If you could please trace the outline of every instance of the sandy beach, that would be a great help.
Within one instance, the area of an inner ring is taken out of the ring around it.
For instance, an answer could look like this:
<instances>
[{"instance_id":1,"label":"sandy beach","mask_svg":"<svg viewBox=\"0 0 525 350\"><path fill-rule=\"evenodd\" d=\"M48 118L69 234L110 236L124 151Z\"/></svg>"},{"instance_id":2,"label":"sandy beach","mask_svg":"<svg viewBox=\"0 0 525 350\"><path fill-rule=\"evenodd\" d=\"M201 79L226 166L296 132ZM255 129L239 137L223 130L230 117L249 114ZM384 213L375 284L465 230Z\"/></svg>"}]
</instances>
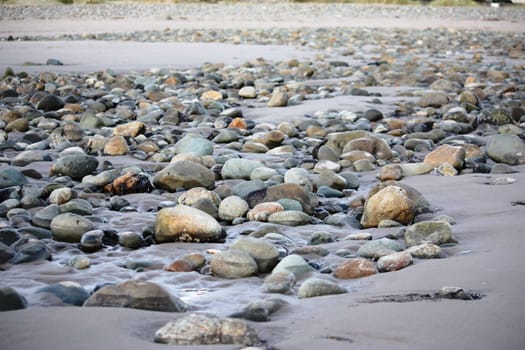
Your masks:
<instances>
[{"instance_id":1,"label":"sandy beach","mask_svg":"<svg viewBox=\"0 0 525 350\"><path fill-rule=\"evenodd\" d=\"M125 308L59 306L57 300L41 298L34 291L55 282L74 281L91 291L102 282L119 283L128 279L156 282L198 311L226 317L251 301L276 296L287 303L266 322L247 321L263 342L256 349L296 350L303 349L522 349L525 345L525 307L521 301L525 283L525 267L520 262L525 246L525 167L520 154L510 173L476 173L465 164L457 176L441 176L437 170L414 176L402 176L401 182L418 190L433 210L414 217L418 223L443 214L453 218L452 233L457 243L444 243L440 259L415 259L407 268L354 279L334 279L330 271L346 259L335 253L346 249L355 254L361 244L343 239L350 233L369 232L373 240L399 235L400 227L357 229L348 225L332 226L317 218L316 224L293 226L280 225L280 234L294 241L286 250L304 246L313 232L329 231L337 240L321 245L329 252L326 257L304 254L321 267L298 278L297 285L285 294L262 293L266 273L238 279L226 279L196 271L167 273L162 266L189 252L202 252L209 259L247 232L253 232L267 224L243 219L238 225L222 223L228 234L225 243L175 243L155 244L132 250L115 246L85 255L91 258L94 265L83 271L66 266L68 257L81 251L76 246L52 242L54 260L0 265L0 287L12 286L23 294L29 303L26 309L0 312L0 348L5 350L126 349L167 349L167 345L155 343L155 332L168 321L183 317L185 313L159 312ZM346 121L344 116L378 108L385 119L374 121L367 131L371 134L382 134L396 154L391 164L420 163L430 150L425 148L402 154L409 134L419 132L413 128L400 136L377 127L402 118L404 130L432 119L436 129L447 112L443 106L422 106L421 99L431 88L428 79L410 80L395 70L401 65L406 72L428 74L429 66L454 84L445 92L451 105L459 100L459 92L467 91L464 77L477 74L470 91L482 90L487 97L479 108L508 103L509 108L523 109L524 65L523 43L525 21L502 12L482 12L476 19L461 13L452 23L446 17L452 10L444 10L436 17L416 7L412 12L385 7L350 18L329 18L333 11L346 14L347 7L319 11L318 17L295 3L286 11L266 3L257 8L263 15L242 19L239 13L252 13L253 8L232 11L231 3L206 7L169 8L170 13L124 18L118 12L79 19L70 14L41 19L29 14L22 18L0 17L0 70L10 67L16 72L26 71L32 78L45 71L66 75L70 81L98 81L107 95L99 93L92 99L123 96L100 83L107 68L121 76L127 74L145 90L149 83L179 96L181 113L185 115L193 93L200 94L210 89L236 89L234 94L224 94L214 102L241 109L243 118L259 126L262 133L269 132L284 122L318 122L329 133L360 120ZM133 214L113 210L106 204L95 207L92 216L103 218L97 223L103 231L145 230L155 224L155 216L162 201L176 201L181 191L158 191L121 195L135 208ZM308 134L306 127L302 134L286 138L298 141L281 144L296 147L293 156L276 153L247 153L240 147L255 138L248 131L239 134L238 145L214 144L213 156L217 159L231 150L277 169L290 158L304 156L310 178L318 181L320 174L314 172L314 150L327 143L327 134ZM271 93L261 93L257 99L238 98L239 87L232 88L235 76L250 72L253 85L260 83L257 62L291 94L298 84L299 103L280 108L267 106ZM502 125L478 126L482 113L473 112L474 119L457 123L475 125L469 132L455 133L446 128L449 144L464 148L471 141L482 153L477 157L492 168L496 162L486 155L487 141L501 130ZM200 125L197 120L148 124L147 137L157 142L164 128L178 137L188 128L212 138L222 131L204 116ZM27 176L32 186L46 186L54 179L50 172L51 161L44 159L20 166L10 164L21 151L13 146L1 148L0 169L33 170L44 176L40 179ZM322 276L338 282L348 293L298 299L296 290L307 278ZM170 163L168 159L160 163L151 158L139 159L130 153L121 156L97 155L100 164L105 161L115 168L135 166L153 176ZM398 30L399 42L358 42L362 32L352 32L354 43L343 42L349 38L333 34L335 44L323 46L330 34L317 39L308 29L330 32L335 27L381 35ZM184 42L180 30L197 30L207 33L215 29L229 39L229 29L241 30L239 42ZM362 187L344 193L350 198L366 197L385 163L375 154L373 170L357 172ZM438 298L409 300L409 296L431 296L443 287L459 287L482 297L476 301ZM251 30L269 30L268 38L276 35L272 28L287 28L273 44L246 44ZM502 38L510 38L503 48L479 42L456 43L464 38L477 38L480 31ZM163 40L135 41L146 31L180 34L172 43ZM431 32L441 39L458 32L466 34L450 42L450 52L440 51L447 43L424 44ZM191 78L183 84L170 86L166 77L155 70L179 71ZM483 55L484 65L476 71L447 71L447 64L478 64L475 54ZM320 208L342 205L351 217L351 203L342 196L332 202L320 194ZM292 72L304 60L321 73L309 79ZM242 345L168 345L180 349L242 349ZM117 122L86 132L85 137L111 136ZM384 63L394 66L376 71L377 84L363 85L365 75ZM300 29L306 38L298 45L286 43L286 34ZM24 143L24 131L5 132L5 142ZM126 261L153 262L144 271L121 267ZM509 122L523 143L523 118ZM490 70L511 72L499 81L490 81ZM57 161L61 156L58 149L36 150ZM17 229L7 215L1 218L1 229ZM92 195L93 203L109 202L109 194ZM215 183L232 187L244 180L222 180ZM80 194L82 179L66 183ZM233 76L223 86L213 73ZM144 107L171 102L167 95ZM44 63L51 57L64 63L53 67ZM10 100L2 100L2 110L11 109ZM350 88L367 90L367 94L350 93ZM134 95L133 107L146 99ZM95 90L94 83L86 89L83 98ZM33 216L41 207L32 207L26 211ZM98 111L99 118L117 110ZM198 87L200 76L212 76ZM35 133L45 127L29 124ZM428 147L435 150L443 138ZM132 37L122 41L117 33ZM140 142L127 140L134 148ZM421 42L406 43L412 37ZM76 145L89 149L79 140Z\"/></svg>"}]
</instances>

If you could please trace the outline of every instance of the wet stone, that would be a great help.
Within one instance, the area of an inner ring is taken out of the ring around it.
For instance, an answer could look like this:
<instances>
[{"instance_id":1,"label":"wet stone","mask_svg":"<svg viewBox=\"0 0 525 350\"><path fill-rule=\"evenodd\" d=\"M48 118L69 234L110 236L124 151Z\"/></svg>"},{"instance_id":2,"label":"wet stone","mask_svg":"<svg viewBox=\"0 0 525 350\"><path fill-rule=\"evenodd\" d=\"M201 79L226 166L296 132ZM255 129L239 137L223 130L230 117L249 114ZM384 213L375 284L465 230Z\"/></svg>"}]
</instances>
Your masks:
<instances>
[{"instance_id":1,"label":"wet stone","mask_svg":"<svg viewBox=\"0 0 525 350\"><path fill-rule=\"evenodd\" d=\"M310 278L302 283L298 291L298 298L308 298L327 295L331 295L347 293L346 289L333 282L324 279L316 278Z\"/></svg>"},{"instance_id":2,"label":"wet stone","mask_svg":"<svg viewBox=\"0 0 525 350\"><path fill-rule=\"evenodd\" d=\"M377 260L377 267L378 271L383 272L389 272L398 270L402 269L406 267L412 263L412 257L410 253L406 251L398 252L383 256Z\"/></svg>"},{"instance_id":3,"label":"wet stone","mask_svg":"<svg viewBox=\"0 0 525 350\"><path fill-rule=\"evenodd\" d=\"M171 164L156 174L153 179L153 183L155 187L173 192L180 188L189 189L196 187L202 187L207 188L212 186L215 181L215 175L211 170L200 164L186 160L182 160Z\"/></svg>"},{"instance_id":4,"label":"wet stone","mask_svg":"<svg viewBox=\"0 0 525 350\"><path fill-rule=\"evenodd\" d=\"M411 222L415 215L415 210L413 201L410 199L408 194L403 188L395 186L388 186L370 197L365 204L365 210L361 222L364 228L375 227L383 220L387 219L396 221L406 225Z\"/></svg>"},{"instance_id":5,"label":"wet stone","mask_svg":"<svg viewBox=\"0 0 525 350\"><path fill-rule=\"evenodd\" d=\"M57 174L68 176L76 180L81 180L85 176L90 174L95 171L98 166L98 161L95 157L83 154L71 154L59 158L53 165L52 170Z\"/></svg>"},{"instance_id":6,"label":"wet stone","mask_svg":"<svg viewBox=\"0 0 525 350\"><path fill-rule=\"evenodd\" d=\"M296 277L300 277L305 274L313 270L313 268L305 261L303 257L295 254L291 254L293 255L289 255L282 259L272 271L272 274L283 272L293 273Z\"/></svg>"},{"instance_id":7,"label":"wet stone","mask_svg":"<svg viewBox=\"0 0 525 350\"><path fill-rule=\"evenodd\" d=\"M155 225L155 237L158 242L180 241L195 242L202 242L217 241L221 239L223 235L223 230L220 224L210 215L198 209L183 205L176 205L178 206L161 209L157 214Z\"/></svg>"},{"instance_id":8,"label":"wet stone","mask_svg":"<svg viewBox=\"0 0 525 350\"><path fill-rule=\"evenodd\" d=\"M247 305L240 311L229 316L235 318L240 318L256 322L267 322L271 320L270 315L278 310L287 303L282 300L275 298L260 300L251 302Z\"/></svg>"},{"instance_id":9,"label":"wet stone","mask_svg":"<svg viewBox=\"0 0 525 350\"><path fill-rule=\"evenodd\" d=\"M37 289L36 294L41 298L46 299L50 297L56 300L52 305L63 305L82 306L89 296L89 293L82 287L78 284L74 282L60 282L62 283L53 284Z\"/></svg>"},{"instance_id":10,"label":"wet stone","mask_svg":"<svg viewBox=\"0 0 525 350\"><path fill-rule=\"evenodd\" d=\"M143 281L130 280L117 285L108 285L98 290L89 297L83 306L119 307L168 312L182 312L186 310L187 306L178 298L170 294L164 289L155 283Z\"/></svg>"},{"instance_id":11,"label":"wet stone","mask_svg":"<svg viewBox=\"0 0 525 350\"><path fill-rule=\"evenodd\" d=\"M15 251L10 247L5 244L0 242L0 264L3 264L8 261L15 255Z\"/></svg>"},{"instance_id":12,"label":"wet stone","mask_svg":"<svg viewBox=\"0 0 525 350\"><path fill-rule=\"evenodd\" d=\"M168 344L185 345L224 344L238 344L246 346L254 345L260 343L260 341L256 333L245 321L236 319L222 318L213 315L197 314L188 314L190 315L169 322L155 332L155 342Z\"/></svg>"},{"instance_id":13,"label":"wet stone","mask_svg":"<svg viewBox=\"0 0 525 350\"><path fill-rule=\"evenodd\" d=\"M404 234L404 237L407 247L428 243L439 245L452 242L452 230L451 226L448 222L438 221L426 221L414 224L408 227Z\"/></svg>"},{"instance_id":14,"label":"wet stone","mask_svg":"<svg viewBox=\"0 0 525 350\"><path fill-rule=\"evenodd\" d=\"M218 277L229 279L234 279L248 277L256 274L258 270L258 265L254 258L247 252L235 249L231 249L214 255L211 259L210 263L211 271Z\"/></svg>"},{"instance_id":15,"label":"wet stone","mask_svg":"<svg viewBox=\"0 0 525 350\"><path fill-rule=\"evenodd\" d=\"M51 253L49 249L46 244L42 241L38 240L30 240L30 241L16 248L16 252L14 256L10 262L13 264L17 264L30 262L38 260L51 260Z\"/></svg>"},{"instance_id":16,"label":"wet stone","mask_svg":"<svg viewBox=\"0 0 525 350\"><path fill-rule=\"evenodd\" d=\"M278 261L279 256L279 252L275 246L271 243L265 240L249 237L237 239L230 247L231 249L235 249L243 251L247 253L254 259L257 264L259 273L263 273L271 271Z\"/></svg>"},{"instance_id":17,"label":"wet stone","mask_svg":"<svg viewBox=\"0 0 525 350\"><path fill-rule=\"evenodd\" d=\"M75 255L68 259L67 265L79 270L89 268L91 263L89 258L79 255Z\"/></svg>"},{"instance_id":18,"label":"wet stone","mask_svg":"<svg viewBox=\"0 0 525 350\"><path fill-rule=\"evenodd\" d=\"M360 258L356 258L347 261L337 267L334 271L334 277L341 279L351 279L364 277L372 275L378 273L377 269L374 263L367 259Z\"/></svg>"},{"instance_id":19,"label":"wet stone","mask_svg":"<svg viewBox=\"0 0 525 350\"><path fill-rule=\"evenodd\" d=\"M54 240L75 243L79 243L84 233L92 230L96 227L93 222L86 218L77 214L69 213L63 213L65 214L60 214L53 218L50 224L51 231L52 231Z\"/></svg>"},{"instance_id":20,"label":"wet stone","mask_svg":"<svg viewBox=\"0 0 525 350\"><path fill-rule=\"evenodd\" d=\"M2 169L0 172L0 189L1 189L14 186L18 186L23 185L28 183L26 177L17 170L13 168L5 168L7 169Z\"/></svg>"},{"instance_id":21,"label":"wet stone","mask_svg":"<svg viewBox=\"0 0 525 350\"><path fill-rule=\"evenodd\" d=\"M377 259L383 256L399 251L403 250L402 244L398 241L386 238L380 238L382 239L373 240L366 243L360 247L357 253L359 256L367 258Z\"/></svg>"},{"instance_id":22,"label":"wet stone","mask_svg":"<svg viewBox=\"0 0 525 350\"><path fill-rule=\"evenodd\" d=\"M103 243L104 232L101 230L93 230L85 232L81 237L80 242L80 247L83 251L88 252L94 252L98 250L102 249Z\"/></svg>"},{"instance_id":23,"label":"wet stone","mask_svg":"<svg viewBox=\"0 0 525 350\"><path fill-rule=\"evenodd\" d=\"M7 311L14 310L23 309L27 307L27 301L24 296L20 294L14 289L10 287L0 287L0 311Z\"/></svg>"},{"instance_id":24,"label":"wet stone","mask_svg":"<svg viewBox=\"0 0 525 350\"><path fill-rule=\"evenodd\" d=\"M37 226L45 228L51 228L51 223L54 218L60 214L60 210L58 205L55 204L51 204L39 210L33 215L32 219L32 223Z\"/></svg>"}]
</instances>

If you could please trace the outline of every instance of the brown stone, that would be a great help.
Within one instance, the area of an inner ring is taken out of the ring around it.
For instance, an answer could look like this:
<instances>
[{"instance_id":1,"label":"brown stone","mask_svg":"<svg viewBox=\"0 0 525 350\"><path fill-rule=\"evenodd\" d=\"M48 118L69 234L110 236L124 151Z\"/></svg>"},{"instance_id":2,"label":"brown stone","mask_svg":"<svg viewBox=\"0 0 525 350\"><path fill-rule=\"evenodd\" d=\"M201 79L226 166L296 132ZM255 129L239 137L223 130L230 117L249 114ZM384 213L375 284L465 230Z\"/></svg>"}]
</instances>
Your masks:
<instances>
[{"instance_id":1,"label":"brown stone","mask_svg":"<svg viewBox=\"0 0 525 350\"><path fill-rule=\"evenodd\" d=\"M435 167L439 167L441 165L445 163L450 163L455 169L461 170L465 159L465 149L460 146L453 146L444 144L440 146L433 151L427 154L424 160L425 163L430 164Z\"/></svg>"},{"instance_id":2,"label":"brown stone","mask_svg":"<svg viewBox=\"0 0 525 350\"><path fill-rule=\"evenodd\" d=\"M465 144L462 146L465 150L465 157L466 159L476 157L480 157L484 155L484 152L479 146L471 144Z\"/></svg>"},{"instance_id":3,"label":"brown stone","mask_svg":"<svg viewBox=\"0 0 525 350\"><path fill-rule=\"evenodd\" d=\"M209 91L204 92L201 97L202 100L213 100L218 101L223 99L222 93L221 93L218 91L213 90L209 90Z\"/></svg>"},{"instance_id":4,"label":"brown stone","mask_svg":"<svg viewBox=\"0 0 525 350\"><path fill-rule=\"evenodd\" d=\"M325 129L320 126L314 125L312 125L307 128L306 133L308 137L323 137L327 134L326 133Z\"/></svg>"},{"instance_id":5,"label":"brown stone","mask_svg":"<svg viewBox=\"0 0 525 350\"><path fill-rule=\"evenodd\" d=\"M167 265L164 268L165 271L174 272L189 272L193 271L193 266L187 261L183 259L178 259Z\"/></svg>"},{"instance_id":6,"label":"brown stone","mask_svg":"<svg viewBox=\"0 0 525 350\"><path fill-rule=\"evenodd\" d=\"M361 221L361 225L365 228L376 227L383 220L393 220L403 224L409 224L413 219L415 215L414 205L408 196L408 193L403 188L395 186L387 186L369 198L365 204L365 209Z\"/></svg>"},{"instance_id":7,"label":"brown stone","mask_svg":"<svg viewBox=\"0 0 525 350\"><path fill-rule=\"evenodd\" d=\"M129 148L125 139L123 136L113 136L106 144L104 147L103 153L107 155L113 156L122 155L129 153Z\"/></svg>"},{"instance_id":8,"label":"brown stone","mask_svg":"<svg viewBox=\"0 0 525 350\"><path fill-rule=\"evenodd\" d=\"M378 272L373 262L367 259L361 258L356 258L345 262L334 270L334 277L341 279L350 279L363 277L375 274Z\"/></svg>"},{"instance_id":9,"label":"brown stone","mask_svg":"<svg viewBox=\"0 0 525 350\"><path fill-rule=\"evenodd\" d=\"M2 110L0 114L0 120L1 120L7 124L8 124L17 119L22 118L22 116L18 111L8 110Z\"/></svg>"},{"instance_id":10,"label":"brown stone","mask_svg":"<svg viewBox=\"0 0 525 350\"><path fill-rule=\"evenodd\" d=\"M376 158L370 153L365 151L359 150L355 150L341 154L340 158L344 160L349 160L347 161L355 162L359 160L366 159L373 163L377 162L376 161Z\"/></svg>"},{"instance_id":11,"label":"brown stone","mask_svg":"<svg viewBox=\"0 0 525 350\"><path fill-rule=\"evenodd\" d=\"M403 173L402 169L399 165L395 164L386 164L388 165L383 166L378 177L380 181L397 180L401 179L403 175Z\"/></svg>"},{"instance_id":12,"label":"brown stone","mask_svg":"<svg viewBox=\"0 0 525 350\"><path fill-rule=\"evenodd\" d=\"M75 103L66 103L64 107L64 109L66 109L72 112L73 113L81 113L85 111L85 109L81 104Z\"/></svg>"},{"instance_id":13,"label":"brown stone","mask_svg":"<svg viewBox=\"0 0 525 350\"><path fill-rule=\"evenodd\" d=\"M288 101L288 97L287 93L285 89L281 87L276 87L273 91L272 95L267 105L269 107L283 107L287 106Z\"/></svg>"},{"instance_id":14,"label":"brown stone","mask_svg":"<svg viewBox=\"0 0 525 350\"><path fill-rule=\"evenodd\" d=\"M29 121L25 118L18 118L8 123L5 128L5 131L8 132L14 131L25 132L29 130Z\"/></svg>"},{"instance_id":15,"label":"brown stone","mask_svg":"<svg viewBox=\"0 0 525 350\"><path fill-rule=\"evenodd\" d=\"M257 142L261 143L270 148L273 148L279 146L285 138L285 134L278 130L273 130L266 133L260 138L255 140Z\"/></svg>"},{"instance_id":16,"label":"brown stone","mask_svg":"<svg viewBox=\"0 0 525 350\"><path fill-rule=\"evenodd\" d=\"M337 154L341 154L346 144L352 140L365 137L369 134L367 131L361 130L354 130L352 131L341 132L329 133L326 137L327 141L326 145L332 148Z\"/></svg>"},{"instance_id":17,"label":"brown stone","mask_svg":"<svg viewBox=\"0 0 525 350\"><path fill-rule=\"evenodd\" d=\"M147 153L155 153L159 151L160 151L160 149L158 145L154 142L150 140L147 140L137 145L136 149Z\"/></svg>"},{"instance_id":18,"label":"brown stone","mask_svg":"<svg viewBox=\"0 0 525 350\"><path fill-rule=\"evenodd\" d=\"M351 152L349 151L359 150L367 152L373 155L378 159L388 160L393 157L393 153L390 147L386 141L380 138L370 136L352 140L343 148L343 153Z\"/></svg>"},{"instance_id":19,"label":"brown stone","mask_svg":"<svg viewBox=\"0 0 525 350\"><path fill-rule=\"evenodd\" d=\"M129 123L118 125L114 128L113 133L114 136L135 137L142 133L146 130L146 127L144 123L139 121L134 121Z\"/></svg>"},{"instance_id":20,"label":"brown stone","mask_svg":"<svg viewBox=\"0 0 525 350\"><path fill-rule=\"evenodd\" d=\"M155 225L155 237L158 242L180 241L193 242L214 242L220 240L223 235L223 230L220 224L210 215L198 209L182 205L176 205L178 206L161 209L157 214Z\"/></svg>"},{"instance_id":21,"label":"brown stone","mask_svg":"<svg viewBox=\"0 0 525 350\"><path fill-rule=\"evenodd\" d=\"M294 199L298 201L303 205L303 209L305 213L311 215L318 202L317 196L310 193L300 186L296 184L290 183L286 183L272 186L267 189L266 194L262 202L275 202L281 199L287 198Z\"/></svg>"},{"instance_id":22,"label":"brown stone","mask_svg":"<svg viewBox=\"0 0 525 350\"><path fill-rule=\"evenodd\" d=\"M402 120L395 118L388 118L384 120L389 130L403 129L405 125L405 122Z\"/></svg>"}]
</instances>

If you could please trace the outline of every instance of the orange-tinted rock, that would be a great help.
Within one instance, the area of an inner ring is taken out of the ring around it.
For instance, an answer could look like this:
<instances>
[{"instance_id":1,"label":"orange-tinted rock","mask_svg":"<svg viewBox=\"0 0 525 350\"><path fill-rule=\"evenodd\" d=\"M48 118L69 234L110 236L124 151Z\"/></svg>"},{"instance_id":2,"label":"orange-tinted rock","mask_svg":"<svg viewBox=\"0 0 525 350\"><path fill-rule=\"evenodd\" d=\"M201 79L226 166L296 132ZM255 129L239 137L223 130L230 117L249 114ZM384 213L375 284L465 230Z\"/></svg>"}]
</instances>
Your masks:
<instances>
[{"instance_id":1,"label":"orange-tinted rock","mask_svg":"<svg viewBox=\"0 0 525 350\"><path fill-rule=\"evenodd\" d=\"M274 202L264 202L266 203L261 203L257 205L252 209L248 211L247 216L248 220L253 221L261 221L265 222L271 214L285 210L280 203Z\"/></svg>"},{"instance_id":2,"label":"orange-tinted rock","mask_svg":"<svg viewBox=\"0 0 525 350\"><path fill-rule=\"evenodd\" d=\"M427 154L424 160L425 163L430 164L435 167L439 167L441 165L445 163L449 163L455 168L459 170L462 168L465 157L465 151L464 147L447 145L446 144L440 146L433 151Z\"/></svg>"},{"instance_id":3,"label":"orange-tinted rock","mask_svg":"<svg viewBox=\"0 0 525 350\"><path fill-rule=\"evenodd\" d=\"M228 126L228 128L234 128L243 129L247 129L247 125L244 119L239 117L237 117L232 120Z\"/></svg>"},{"instance_id":4,"label":"orange-tinted rock","mask_svg":"<svg viewBox=\"0 0 525 350\"><path fill-rule=\"evenodd\" d=\"M371 275L378 273L378 272L373 262L367 259L361 258L357 258L345 262L334 270L334 277L342 279L350 279L363 277Z\"/></svg>"}]
</instances>

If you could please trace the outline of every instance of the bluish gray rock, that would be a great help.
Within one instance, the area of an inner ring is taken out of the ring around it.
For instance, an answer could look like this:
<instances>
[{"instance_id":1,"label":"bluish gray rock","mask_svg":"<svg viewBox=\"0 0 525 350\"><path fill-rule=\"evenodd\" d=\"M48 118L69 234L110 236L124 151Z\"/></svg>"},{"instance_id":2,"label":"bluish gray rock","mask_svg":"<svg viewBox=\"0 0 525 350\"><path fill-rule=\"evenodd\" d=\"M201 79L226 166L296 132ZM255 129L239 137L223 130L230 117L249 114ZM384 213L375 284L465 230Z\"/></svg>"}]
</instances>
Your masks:
<instances>
[{"instance_id":1,"label":"bluish gray rock","mask_svg":"<svg viewBox=\"0 0 525 350\"><path fill-rule=\"evenodd\" d=\"M250 179L250 174L255 168L264 166L261 162L253 160L238 158L233 158L227 160L224 164L221 170L221 175L223 179Z\"/></svg>"},{"instance_id":2,"label":"bluish gray rock","mask_svg":"<svg viewBox=\"0 0 525 350\"><path fill-rule=\"evenodd\" d=\"M199 136L192 134L188 134L185 136L175 144L174 148L175 154L186 153L195 153L202 156L211 155L213 154L213 143L210 141Z\"/></svg>"},{"instance_id":3,"label":"bluish gray rock","mask_svg":"<svg viewBox=\"0 0 525 350\"><path fill-rule=\"evenodd\" d=\"M78 284L73 282L60 282L62 283L52 284L38 289L35 293L41 296L47 294L52 295L60 300L64 305L82 306L89 296L89 293L82 287Z\"/></svg>"},{"instance_id":4,"label":"bluish gray rock","mask_svg":"<svg viewBox=\"0 0 525 350\"><path fill-rule=\"evenodd\" d=\"M18 186L23 185L28 183L28 182L25 176L17 170L13 168L7 168L0 171L0 189L1 189L14 186Z\"/></svg>"},{"instance_id":5,"label":"bluish gray rock","mask_svg":"<svg viewBox=\"0 0 525 350\"><path fill-rule=\"evenodd\" d=\"M16 248L16 252L14 257L9 261L13 264L17 264L29 262L39 260L51 260L51 254L49 249L46 244L42 241L38 240L31 240L21 246Z\"/></svg>"},{"instance_id":6,"label":"bluish gray rock","mask_svg":"<svg viewBox=\"0 0 525 350\"><path fill-rule=\"evenodd\" d=\"M510 165L514 165L519 164L525 161L525 144L518 136L505 134L506 135L495 135L490 138L486 146L486 152L489 157L496 162L509 164Z\"/></svg>"}]
</instances>

